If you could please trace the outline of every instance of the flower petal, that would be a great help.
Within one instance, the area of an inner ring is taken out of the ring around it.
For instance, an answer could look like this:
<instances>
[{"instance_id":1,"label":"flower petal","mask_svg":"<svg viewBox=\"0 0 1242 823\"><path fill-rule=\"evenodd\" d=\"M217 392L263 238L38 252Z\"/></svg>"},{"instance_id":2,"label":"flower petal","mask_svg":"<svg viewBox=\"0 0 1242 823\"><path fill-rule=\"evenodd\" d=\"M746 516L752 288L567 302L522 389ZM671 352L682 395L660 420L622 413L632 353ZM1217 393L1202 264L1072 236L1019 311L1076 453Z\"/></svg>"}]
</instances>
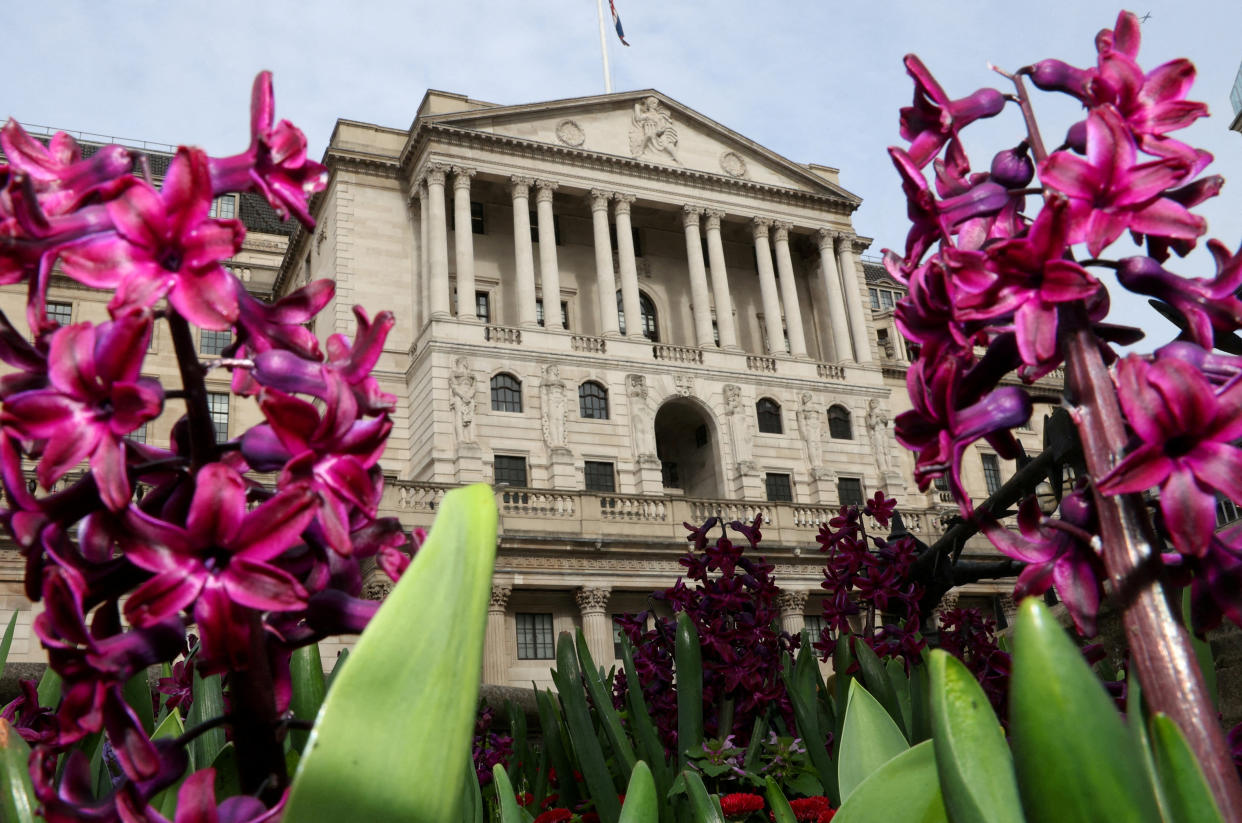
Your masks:
<instances>
[{"instance_id":1,"label":"flower petal","mask_svg":"<svg viewBox=\"0 0 1242 823\"><path fill-rule=\"evenodd\" d=\"M233 546L246 512L246 483L236 471L221 463L213 463L207 465L199 472L186 523L187 531L199 540L200 545Z\"/></svg>"},{"instance_id":2,"label":"flower petal","mask_svg":"<svg viewBox=\"0 0 1242 823\"><path fill-rule=\"evenodd\" d=\"M1192 471L1180 466L1169 475L1160 492L1160 502L1166 525L1175 548L1182 554L1200 556L1205 553L1215 525L1215 496L1198 483Z\"/></svg>"}]
</instances>

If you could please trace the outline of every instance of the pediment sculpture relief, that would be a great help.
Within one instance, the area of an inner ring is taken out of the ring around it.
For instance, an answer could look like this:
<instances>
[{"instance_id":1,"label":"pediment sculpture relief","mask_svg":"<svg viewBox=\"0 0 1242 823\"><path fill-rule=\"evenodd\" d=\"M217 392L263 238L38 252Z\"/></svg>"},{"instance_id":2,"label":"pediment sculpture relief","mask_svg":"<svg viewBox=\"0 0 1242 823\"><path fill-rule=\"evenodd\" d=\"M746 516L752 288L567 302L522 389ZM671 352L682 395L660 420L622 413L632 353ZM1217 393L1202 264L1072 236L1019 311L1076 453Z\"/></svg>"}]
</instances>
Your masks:
<instances>
[{"instance_id":1,"label":"pediment sculpture relief","mask_svg":"<svg viewBox=\"0 0 1242 823\"><path fill-rule=\"evenodd\" d=\"M635 159L649 154L664 155L676 163L680 164L677 154L678 136L668 109L660 104L656 97L649 96L634 104L634 113L629 138L631 154Z\"/></svg>"}]
</instances>

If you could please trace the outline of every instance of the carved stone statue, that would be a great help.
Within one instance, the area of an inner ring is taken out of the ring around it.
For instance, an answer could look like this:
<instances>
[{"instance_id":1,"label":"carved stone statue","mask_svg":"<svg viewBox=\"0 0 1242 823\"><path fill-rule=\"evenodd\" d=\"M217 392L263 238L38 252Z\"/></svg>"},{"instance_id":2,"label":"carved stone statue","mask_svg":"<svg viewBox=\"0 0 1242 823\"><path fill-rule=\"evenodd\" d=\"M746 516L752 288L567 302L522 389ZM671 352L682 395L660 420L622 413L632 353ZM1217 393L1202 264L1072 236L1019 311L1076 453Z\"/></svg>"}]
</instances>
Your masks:
<instances>
[{"instance_id":1,"label":"carved stone statue","mask_svg":"<svg viewBox=\"0 0 1242 823\"><path fill-rule=\"evenodd\" d=\"M649 96L635 104L629 138L631 153L636 158L652 152L665 154L675 162L680 163L676 153L678 138L671 116L667 108L663 107L655 96Z\"/></svg>"},{"instance_id":2,"label":"carved stone statue","mask_svg":"<svg viewBox=\"0 0 1242 823\"><path fill-rule=\"evenodd\" d=\"M889 449L888 424L888 418L881 406L879 400L874 398L869 401L866 422L873 451L875 455L877 468L883 476L895 470Z\"/></svg>"},{"instance_id":3,"label":"carved stone statue","mask_svg":"<svg viewBox=\"0 0 1242 823\"><path fill-rule=\"evenodd\" d=\"M725 414L728 419L728 428L735 457L744 472L752 461L753 435L753 408L749 408L742 401L741 388L734 384L726 384L724 388Z\"/></svg>"},{"instance_id":4,"label":"carved stone statue","mask_svg":"<svg viewBox=\"0 0 1242 823\"><path fill-rule=\"evenodd\" d=\"M686 397L693 395L694 391L694 377L691 375L674 375L674 383L676 392L679 396Z\"/></svg>"},{"instance_id":5,"label":"carved stone statue","mask_svg":"<svg viewBox=\"0 0 1242 823\"><path fill-rule=\"evenodd\" d=\"M800 396L800 406L796 414L796 419L805 447L809 465L813 468L822 466L823 460L822 437L822 421L821 414L813 405L813 395L809 392L803 392Z\"/></svg>"},{"instance_id":6,"label":"carved stone statue","mask_svg":"<svg viewBox=\"0 0 1242 823\"><path fill-rule=\"evenodd\" d=\"M648 405L648 389L643 375L627 375L626 384L633 443L636 457L655 456L657 452L654 427L654 418Z\"/></svg>"},{"instance_id":7,"label":"carved stone statue","mask_svg":"<svg viewBox=\"0 0 1242 823\"><path fill-rule=\"evenodd\" d=\"M451 393L450 404L454 414L454 423L457 443L472 443L475 439L473 421L476 399L477 379L470 369L468 360L459 357L456 361L450 380Z\"/></svg>"},{"instance_id":8,"label":"carved stone statue","mask_svg":"<svg viewBox=\"0 0 1242 823\"><path fill-rule=\"evenodd\" d=\"M549 447L564 447L566 443L566 426L567 404L565 383L560 379L558 366L554 364L546 367L541 385L542 403L542 425L545 441Z\"/></svg>"}]
</instances>

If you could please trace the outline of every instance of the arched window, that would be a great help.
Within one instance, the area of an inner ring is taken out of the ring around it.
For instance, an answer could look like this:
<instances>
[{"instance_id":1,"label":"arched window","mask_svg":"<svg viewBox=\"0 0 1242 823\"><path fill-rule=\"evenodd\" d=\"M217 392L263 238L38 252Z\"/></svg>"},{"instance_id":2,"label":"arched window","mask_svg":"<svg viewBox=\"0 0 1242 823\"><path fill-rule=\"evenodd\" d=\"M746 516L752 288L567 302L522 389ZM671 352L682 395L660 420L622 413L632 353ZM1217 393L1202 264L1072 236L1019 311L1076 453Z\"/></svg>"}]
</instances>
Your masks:
<instances>
[{"instance_id":1,"label":"arched window","mask_svg":"<svg viewBox=\"0 0 1242 823\"><path fill-rule=\"evenodd\" d=\"M659 342L659 336L656 307L649 295L644 292L639 291L639 303L642 322L642 331L645 338L653 342ZM618 290L617 297L619 329L621 334L626 334L626 321L624 310L622 293Z\"/></svg>"},{"instance_id":2,"label":"arched window","mask_svg":"<svg viewBox=\"0 0 1242 823\"><path fill-rule=\"evenodd\" d=\"M834 405L829 408L827 414L830 436L835 439L853 439L850 413L844 406Z\"/></svg>"},{"instance_id":3,"label":"arched window","mask_svg":"<svg viewBox=\"0 0 1242 823\"><path fill-rule=\"evenodd\" d=\"M505 373L499 373L490 380L491 400L491 408L496 411L513 412L522 412L521 382L511 374Z\"/></svg>"},{"instance_id":4,"label":"arched window","mask_svg":"<svg viewBox=\"0 0 1242 823\"><path fill-rule=\"evenodd\" d=\"M783 434L783 429L780 404L769 398L761 398L756 405L756 409L758 424L758 431L762 433Z\"/></svg>"},{"instance_id":5,"label":"arched window","mask_svg":"<svg viewBox=\"0 0 1242 823\"><path fill-rule=\"evenodd\" d=\"M588 381L581 384L579 388L580 417L584 418L605 420L609 418L607 389L599 383L592 381Z\"/></svg>"}]
</instances>

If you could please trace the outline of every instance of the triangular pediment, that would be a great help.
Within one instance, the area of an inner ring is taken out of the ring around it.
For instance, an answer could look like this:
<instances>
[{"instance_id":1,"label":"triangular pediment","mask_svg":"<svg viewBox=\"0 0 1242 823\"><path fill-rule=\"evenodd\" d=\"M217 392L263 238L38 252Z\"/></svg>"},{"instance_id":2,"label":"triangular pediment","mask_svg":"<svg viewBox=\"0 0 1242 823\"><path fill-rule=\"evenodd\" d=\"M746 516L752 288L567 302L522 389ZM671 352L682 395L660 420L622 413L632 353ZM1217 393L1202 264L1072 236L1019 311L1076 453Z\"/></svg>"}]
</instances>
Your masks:
<instances>
[{"instance_id":1,"label":"triangular pediment","mask_svg":"<svg viewBox=\"0 0 1242 823\"><path fill-rule=\"evenodd\" d=\"M859 199L835 183L831 169L803 166L777 154L656 91L648 90L515 106L490 106L473 110L432 115L424 118L437 124L500 135L599 154L629 158L654 165L689 170L761 184L854 200Z\"/></svg>"}]
</instances>

